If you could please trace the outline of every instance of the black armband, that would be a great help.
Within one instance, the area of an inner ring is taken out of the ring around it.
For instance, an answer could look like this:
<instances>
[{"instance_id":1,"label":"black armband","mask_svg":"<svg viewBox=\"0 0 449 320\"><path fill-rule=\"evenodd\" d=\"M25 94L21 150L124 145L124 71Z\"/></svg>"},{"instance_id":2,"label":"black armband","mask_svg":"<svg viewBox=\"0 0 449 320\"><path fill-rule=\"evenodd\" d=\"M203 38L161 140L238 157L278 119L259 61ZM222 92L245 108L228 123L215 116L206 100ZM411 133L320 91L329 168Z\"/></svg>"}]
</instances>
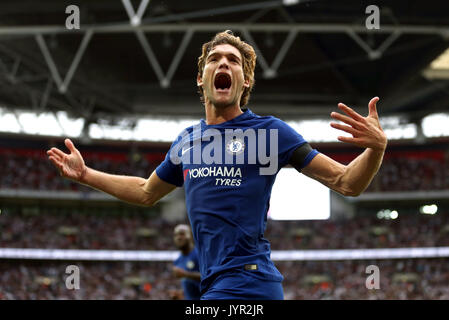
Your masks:
<instances>
[{"instance_id":1,"label":"black armband","mask_svg":"<svg viewBox=\"0 0 449 320\"><path fill-rule=\"evenodd\" d=\"M297 170L300 171L303 167L304 162L306 158L313 149L312 148L309 143L306 143L294 150L290 158L289 163L291 165Z\"/></svg>"}]
</instances>

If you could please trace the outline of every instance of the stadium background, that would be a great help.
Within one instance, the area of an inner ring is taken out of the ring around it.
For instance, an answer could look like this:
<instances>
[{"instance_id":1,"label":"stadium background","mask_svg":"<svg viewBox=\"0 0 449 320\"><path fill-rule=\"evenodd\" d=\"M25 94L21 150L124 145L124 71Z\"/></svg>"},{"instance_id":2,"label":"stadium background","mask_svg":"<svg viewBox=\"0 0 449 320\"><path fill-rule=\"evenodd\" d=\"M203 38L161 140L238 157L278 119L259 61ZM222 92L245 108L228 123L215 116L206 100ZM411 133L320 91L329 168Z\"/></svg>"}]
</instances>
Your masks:
<instances>
[{"instance_id":1,"label":"stadium background","mask_svg":"<svg viewBox=\"0 0 449 320\"><path fill-rule=\"evenodd\" d=\"M170 267L175 249L172 239L173 226L186 220L182 189L178 190L151 209L131 206L61 178L46 157L45 151L53 145L63 149L63 138L71 137L85 158L87 165L107 172L147 177L163 158L180 125L202 118L204 111L199 101L195 80L201 45L219 31L230 29L255 46L258 56L256 83L249 106L254 113L274 115L293 124L316 149L346 164L363 150L336 142L337 131L327 131L331 111L337 110L337 102L344 102L365 116L369 99L375 95L381 98L378 108L389 142L382 168L367 191L358 198L349 199L335 195L341 206L332 208L330 220L302 221L269 221L266 236L271 242L273 251L287 250L287 258L275 261L284 278L285 299L449 299L449 273L447 248L449 244L449 58L443 55L449 47L448 1L378 1L371 3L360 1L158 1L142 1L141 21L130 18L129 3L138 12L140 1L14 1L4 0L0 4L0 299L169 299L171 290L180 288L179 280L172 278ZM359 258L349 255L339 259L293 258L300 250L379 249L406 248L402 257L391 259L387 253L379 258ZM85 249L94 255L104 250L138 250L153 253L141 260L118 255L115 261L93 261L88 258L62 258L50 249ZM66 30L67 5L77 5L80 9L81 30ZM368 265L378 265L381 273L380 290L368 290L365 286ZM67 265L80 266L80 290L68 290L65 285ZM380 30L368 30L366 7L372 3L380 7ZM24 249L36 250L31 258Z\"/></svg>"}]
</instances>

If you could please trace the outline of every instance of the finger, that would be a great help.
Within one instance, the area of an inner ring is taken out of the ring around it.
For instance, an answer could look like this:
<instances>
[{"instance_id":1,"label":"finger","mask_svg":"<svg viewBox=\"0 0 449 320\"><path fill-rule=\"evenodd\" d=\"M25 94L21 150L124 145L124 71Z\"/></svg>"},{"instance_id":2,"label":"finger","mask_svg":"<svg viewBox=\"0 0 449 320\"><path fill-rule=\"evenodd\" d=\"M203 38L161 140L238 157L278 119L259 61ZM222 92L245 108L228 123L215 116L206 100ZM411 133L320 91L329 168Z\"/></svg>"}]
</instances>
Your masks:
<instances>
[{"instance_id":1,"label":"finger","mask_svg":"<svg viewBox=\"0 0 449 320\"><path fill-rule=\"evenodd\" d=\"M67 155L68 154L66 154L62 151L56 148L52 148L49 152L56 156L57 156L62 159Z\"/></svg>"},{"instance_id":2,"label":"finger","mask_svg":"<svg viewBox=\"0 0 449 320\"><path fill-rule=\"evenodd\" d=\"M73 143L70 139L65 139L64 142L66 146L70 151L71 152L76 152L76 149Z\"/></svg>"},{"instance_id":3,"label":"finger","mask_svg":"<svg viewBox=\"0 0 449 320\"><path fill-rule=\"evenodd\" d=\"M63 165L62 164L59 160L52 156L50 156L49 159L59 170L62 170Z\"/></svg>"},{"instance_id":4,"label":"finger","mask_svg":"<svg viewBox=\"0 0 449 320\"><path fill-rule=\"evenodd\" d=\"M360 134L360 132L354 128L349 126L343 125L336 123L332 123L330 124L333 128L344 131L351 134L355 136L356 135Z\"/></svg>"},{"instance_id":5,"label":"finger","mask_svg":"<svg viewBox=\"0 0 449 320\"><path fill-rule=\"evenodd\" d=\"M368 105L369 107L369 116L373 116L378 118L377 107L377 102L381 99L378 97L373 97L375 98L371 99Z\"/></svg>"},{"instance_id":6,"label":"finger","mask_svg":"<svg viewBox=\"0 0 449 320\"><path fill-rule=\"evenodd\" d=\"M349 117L336 112L332 112L331 115L331 117L337 120L339 120L354 127L355 128L359 128L359 124L353 119Z\"/></svg>"},{"instance_id":7,"label":"finger","mask_svg":"<svg viewBox=\"0 0 449 320\"><path fill-rule=\"evenodd\" d=\"M353 144L358 145L363 142L362 139L358 138L349 137L339 136L338 139L340 141Z\"/></svg>"},{"instance_id":8,"label":"finger","mask_svg":"<svg viewBox=\"0 0 449 320\"><path fill-rule=\"evenodd\" d=\"M356 112L351 108L342 103L340 103L339 102L338 107L349 116L354 119L361 122L365 121L364 117L359 114Z\"/></svg>"},{"instance_id":9,"label":"finger","mask_svg":"<svg viewBox=\"0 0 449 320\"><path fill-rule=\"evenodd\" d=\"M49 158L50 157L52 157L60 162L62 162L62 158L56 154L50 151L48 153Z\"/></svg>"}]
</instances>

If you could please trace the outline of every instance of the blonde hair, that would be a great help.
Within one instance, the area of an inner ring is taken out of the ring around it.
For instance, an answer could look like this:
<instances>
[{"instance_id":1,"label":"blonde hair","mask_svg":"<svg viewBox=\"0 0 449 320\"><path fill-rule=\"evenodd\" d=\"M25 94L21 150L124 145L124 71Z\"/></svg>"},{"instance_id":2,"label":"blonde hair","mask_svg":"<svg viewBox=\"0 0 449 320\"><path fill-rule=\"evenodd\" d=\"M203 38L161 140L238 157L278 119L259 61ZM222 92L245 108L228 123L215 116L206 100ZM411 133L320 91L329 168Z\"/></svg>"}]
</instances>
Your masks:
<instances>
[{"instance_id":1,"label":"blonde hair","mask_svg":"<svg viewBox=\"0 0 449 320\"><path fill-rule=\"evenodd\" d=\"M257 56L252 46L243 41L238 37L233 35L232 31L228 30L223 32L217 33L212 40L202 45L202 55L198 59L198 73L201 77L204 70L206 58L210 51L218 45L224 44L228 44L233 46L239 50L242 56L242 61L244 77L245 80L249 80L249 87L245 87L240 102L240 107L244 106L248 103L251 91L255 83L254 74ZM204 95L203 88L199 86L200 101L204 104Z\"/></svg>"}]
</instances>

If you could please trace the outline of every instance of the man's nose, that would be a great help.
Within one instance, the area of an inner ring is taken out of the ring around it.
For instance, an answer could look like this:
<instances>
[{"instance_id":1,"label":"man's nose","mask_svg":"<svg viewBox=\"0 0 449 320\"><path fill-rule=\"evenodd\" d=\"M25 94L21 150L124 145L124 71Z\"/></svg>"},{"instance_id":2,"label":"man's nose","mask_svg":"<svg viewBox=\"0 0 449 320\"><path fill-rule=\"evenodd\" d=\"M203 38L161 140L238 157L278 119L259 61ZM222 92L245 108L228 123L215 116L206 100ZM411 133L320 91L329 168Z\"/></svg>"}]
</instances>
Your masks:
<instances>
[{"instance_id":1,"label":"man's nose","mask_svg":"<svg viewBox=\"0 0 449 320\"><path fill-rule=\"evenodd\" d=\"M220 61L219 65L219 69L224 68L224 69L228 69L229 68L229 64L226 58L222 58Z\"/></svg>"}]
</instances>

